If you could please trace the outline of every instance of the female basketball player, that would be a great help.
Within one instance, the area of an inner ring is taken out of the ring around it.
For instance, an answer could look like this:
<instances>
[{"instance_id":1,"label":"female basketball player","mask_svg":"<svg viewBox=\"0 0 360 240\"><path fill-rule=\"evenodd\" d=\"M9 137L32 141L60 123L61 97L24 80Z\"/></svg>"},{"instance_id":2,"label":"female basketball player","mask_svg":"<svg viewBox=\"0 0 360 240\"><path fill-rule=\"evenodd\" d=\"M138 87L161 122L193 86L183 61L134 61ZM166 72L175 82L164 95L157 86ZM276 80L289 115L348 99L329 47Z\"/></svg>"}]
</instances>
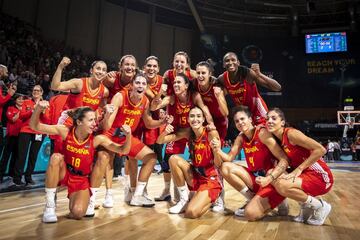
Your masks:
<instances>
[{"instance_id":1,"label":"female basketball player","mask_svg":"<svg viewBox=\"0 0 360 240\"><path fill-rule=\"evenodd\" d=\"M236 216L245 216L248 220L253 221L262 218L267 212L276 207L285 199L273 189L275 188L269 184L282 174L288 165L287 158L285 154L277 143L273 136L262 126L254 126L249 109L244 106L239 106L234 109L234 120L236 127L241 133L237 136L229 153L227 154L222 151L220 142L216 138L212 142L212 147L216 148L222 162L218 163L222 176L237 190L245 197L248 202L244 210L243 207L234 212ZM232 162L239 153L243 147L246 156L247 168ZM263 188L255 181L258 176L264 176L262 183ZM275 168L274 166L275 160L279 160ZM269 173L266 173L271 169L273 170Z\"/></svg>"},{"instance_id":2,"label":"female basketball player","mask_svg":"<svg viewBox=\"0 0 360 240\"><path fill-rule=\"evenodd\" d=\"M301 207L300 214L294 220L298 222L306 222L312 225L322 225L326 219L331 210L331 205L323 200L315 198L316 196L323 195L330 191L333 184L333 176L327 164L323 161L322 156L326 153L326 149L319 143L303 134L302 132L293 128L285 127L285 115L280 109L274 108L268 112L267 117L266 127L275 137L281 141L281 146L289 159L290 166L292 171L288 174L285 174L272 184L281 195L295 200L301 203ZM305 207L314 210L310 217L307 220L304 216Z\"/></svg>"},{"instance_id":3,"label":"female basketball player","mask_svg":"<svg viewBox=\"0 0 360 240\"><path fill-rule=\"evenodd\" d=\"M125 125L121 127L126 139L122 145L116 144L111 141L107 138L101 135L93 136L93 132L96 126L95 113L90 107L82 107L68 113L73 120L73 126L70 128L64 125L49 125L40 123L39 119L40 113L50 106L47 101L40 101L37 105L33 114L30 120L30 127L39 132L52 135L60 135L64 143L63 155L55 153L52 157L46 173L45 187L46 195L46 204L43 216L43 222L48 223L57 221L57 217L55 211L56 205L55 201L56 187L59 185L64 185L68 187L69 208L70 212L69 217L75 219L81 219L85 214L88 206L91 193L90 190L89 176L91 172L94 156L95 148L100 145L109 150L123 154L127 154L130 150L131 138L131 130L129 126Z\"/></svg>"},{"instance_id":4,"label":"female basketball player","mask_svg":"<svg viewBox=\"0 0 360 240\"><path fill-rule=\"evenodd\" d=\"M199 107L195 107L190 110L188 119L191 129L187 128L183 128L173 134L175 128L171 125L167 125L166 129L159 137L157 143L166 143L176 141L183 138L187 139L189 143L190 155L191 163L190 163L178 155L172 155L169 159L170 169L175 183L180 194L180 201L174 206L169 209L169 213L177 214L185 211L185 217L190 218L197 218L203 215L209 209L211 205L218 197L222 189L218 173L214 165L214 155L210 146L210 141L215 138L220 139L216 130L207 130L204 126L205 118L202 111ZM185 184L186 182L191 190L196 192L189 202L188 190Z\"/></svg>"}]
</instances>

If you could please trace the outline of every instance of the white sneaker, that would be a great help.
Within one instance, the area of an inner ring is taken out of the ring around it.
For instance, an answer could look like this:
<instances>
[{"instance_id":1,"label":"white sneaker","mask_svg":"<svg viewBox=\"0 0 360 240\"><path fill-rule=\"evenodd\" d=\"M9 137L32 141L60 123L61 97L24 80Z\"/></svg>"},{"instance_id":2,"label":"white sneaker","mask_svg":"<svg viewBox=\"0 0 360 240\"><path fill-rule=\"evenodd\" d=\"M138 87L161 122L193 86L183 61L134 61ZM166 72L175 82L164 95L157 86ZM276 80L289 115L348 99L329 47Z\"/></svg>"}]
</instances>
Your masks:
<instances>
[{"instance_id":1,"label":"white sneaker","mask_svg":"<svg viewBox=\"0 0 360 240\"><path fill-rule=\"evenodd\" d=\"M91 197L90 198L87 210L85 216L86 217L94 217L95 213L95 199Z\"/></svg>"},{"instance_id":2,"label":"white sneaker","mask_svg":"<svg viewBox=\"0 0 360 240\"><path fill-rule=\"evenodd\" d=\"M55 207L45 207L45 209L43 215L42 221L45 223L53 223L57 222L57 218L55 210Z\"/></svg>"},{"instance_id":3,"label":"white sneaker","mask_svg":"<svg viewBox=\"0 0 360 240\"><path fill-rule=\"evenodd\" d=\"M225 208L224 197L225 193L224 190L222 190L220 195L217 199L213 205L212 210L214 212L224 212Z\"/></svg>"},{"instance_id":4,"label":"white sneaker","mask_svg":"<svg viewBox=\"0 0 360 240\"><path fill-rule=\"evenodd\" d=\"M319 208L314 210L314 212L307 221L308 224L313 225L323 225L323 224L325 221L331 210L331 205L325 201L321 200L323 206Z\"/></svg>"},{"instance_id":5,"label":"white sneaker","mask_svg":"<svg viewBox=\"0 0 360 240\"><path fill-rule=\"evenodd\" d=\"M284 198L283 202L281 202L278 206L278 215L281 216L287 216L289 212L289 206L286 198L285 200Z\"/></svg>"},{"instance_id":6,"label":"white sneaker","mask_svg":"<svg viewBox=\"0 0 360 240\"><path fill-rule=\"evenodd\" d=\"M161 195L157 197L155 197L155 201L170 201L171 199L171 195L169 189L164 189Z\"/></svg>"},{"instance_id":7,"label":"white sneaker","mask_svg":"<svg viewBox=\"0 0 360 240\"><path fill-rule=\"evenodd\" d=\"M134 195L131 200L130 203L131 206L135 206L148 207L153 207L155 205L154 201L146 196L143 195L137 196Z\"/></svg>"},{"instance_id":8,"label":"white sneaker","mask_svg":"<svg viewBox=\"0 0 360 240\"><path fill-rule=\"evenodd\" d=\"M313 210L304 203L299 203L300 209L300 211L298 215L293 218L293 221L300 223L305 223L313 213Z\"/></svg>"},{"instance_id":9,"label":"white sneaker","mask_svg":"<svg viewBox=\"0 0 360 240\"><path fill-rule=\"evenodd\" d=\"M130 204L130 202L133 196L133 192L131 192L131 188L129 186L125 186L124 189L124 202L128 204Z\"/></svg>"},{"instance_id":10,"label":"white sneaker","mask_svg":"<svg viewBox=\"0 0 360 240\"><path fill-rule=\"evenodd\" d=\"M113 208L113 204L114 205L112 193L106 193L104 201L102 205L105 208Z\"/></svg>"},{"instance_id":11,"label":"white sneaker","mask_svg":"<svg viewBox=\"0 0 360 240\"><path fill-rule=\"evenodd\" d=\"M246 206L248 203L247 201L245 204L234 212L235 215L239 217L244 217L245 215L245 210Z\"/></svg>"},{"instance_id":12,"label":"white sneaker","mask_svg":"<svg viewBox=\"0 0 360 240\"><path fill-rule=\"evenodd\" d=\"M184 199L180 199L177 203L177 204L170 208L169 209L169 213L174 214L178 214L184 212L186 208L188 201Z\"/></svg>"}]
</instances>

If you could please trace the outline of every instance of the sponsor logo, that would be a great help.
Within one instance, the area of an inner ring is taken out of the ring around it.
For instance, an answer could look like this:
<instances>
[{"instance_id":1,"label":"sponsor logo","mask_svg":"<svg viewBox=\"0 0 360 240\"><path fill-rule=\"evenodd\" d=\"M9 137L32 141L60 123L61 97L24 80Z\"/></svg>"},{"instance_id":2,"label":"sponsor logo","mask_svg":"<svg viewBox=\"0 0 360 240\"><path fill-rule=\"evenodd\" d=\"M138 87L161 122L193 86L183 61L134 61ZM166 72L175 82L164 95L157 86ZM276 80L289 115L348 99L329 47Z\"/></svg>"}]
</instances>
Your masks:
<instances>
[{"instance_id":1,"label":"sponsor logo","mask_svg":"<svg viewBox=\"0 0 360 240\"><path fill-rule=\"evenodd\" d=\"M259 151L259 149L255 146L254 146L250 148L244 148L246 154L247 153L251 153Z\"/></svg>"},{"instance_id":2,"label":"sponsor logo","mask_svg":"<svg viewBox=\"0 0 360 240\"><path fill-rule=\"evenodd\" d=\"M95 99L84 97L83 98L83 102L89 104L94 105L98 105L100 101L99 99Z\"/></svg>"},{"instance_id":3,"label":"sponsor logo","mask_svg":"<svg viewBox=\"0 0 360 240\"><path fill-rule=\"evenodd\" d=\"M123 112L124 114L133 115L140 115L143 113L141 111L137 109L138 110L124 109Z\"/></svg>"}]
</instances>

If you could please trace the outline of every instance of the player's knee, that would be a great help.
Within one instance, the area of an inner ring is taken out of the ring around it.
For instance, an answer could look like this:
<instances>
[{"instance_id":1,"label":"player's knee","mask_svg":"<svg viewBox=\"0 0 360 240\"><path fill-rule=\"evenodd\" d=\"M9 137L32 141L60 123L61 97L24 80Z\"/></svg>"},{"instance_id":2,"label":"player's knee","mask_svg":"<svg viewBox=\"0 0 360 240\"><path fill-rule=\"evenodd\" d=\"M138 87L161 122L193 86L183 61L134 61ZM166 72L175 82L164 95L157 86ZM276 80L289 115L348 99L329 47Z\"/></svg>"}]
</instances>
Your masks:
<instances>
[{"instance_id":1,"label":"player's knee","mask_svg":"<svg viewBox=\"0 0 360 240\"><path fill-rule=\"evenodd\" d=\"M185 212L184 217L185 215L185 218L195 219L200 217L201 216L201 212L195 208L189 207L188 207Z\"/></svg>"},{"instance_id":2,"label":"player's knee","mask_svg":"<svg viewBox=\"0 0 360 240\"><path fill-rule=\"evenodd\" d=\"M153 165L155 166L157 159L157 157L155 153L150 153L146 155L142 160L143 163L146 164Z\"/></svg>"},{"instance_id":3,"label":"player's knee","mask_svg":"<svg viewBox=\"0 0 360 240\"><path fill-rule=\"evenodd\" d=\"M79 220L85 215L86 211L86 209L84 209L81 205L75 204L72 208L71 210L72 216L74 219Z\"/></svg>"},{"instance_id":4,"label":"player's knee","mask_svg":"<svg viewBox=\"0 0 360 240\"><path fill-rule=\"evenodd\" d=\"M246 207L245 210L245 218L249 221L255 221L261 218L263 215L259 210L252 208Z\"/></svg>"},{"instance_id":5,"label":"player's knee","mask_svg":"<svg viewBox=\"0 0 360 240\"><path fill-rule=\"evenodd\" d=\"M62 163L63 159L63 155L62 155L59 153L55 153L53 154L52 154L49 165L51 167L56 167L60 165Z\"/></svg>"},{"instance_id":6,"label":"player's knee","mask_svg":"<svg viewBox=\"0 0 360 240\"><path fill-rule=\"evenodd\" d=\"M173 155L169 157L169 163L170 167L173 166L177 166L178 164L178 160L179 160L177 155Z\"/></svg>"},{"instance_id":7,"label":"player's knee","mask_svg":"<svg viewBox=\"0 0 360 240\"><path fill-rule=\"evenodd\" d=\"M231 164L228 162L224 162L221 166L220 170L222 175L225 177L229 176L231 172Z\"/></svg>"},{"instance_id":8,"label":"player's knee","mask_svg":"<svg viewBox=\"0 0 360 240\"><path fill-rule=\"evenodd\" d=\"M273 185L278 193L283 196L286 196L289 189L289 185L287 181L282 179L280 179L276 181Z\"/></svg>"}]
</instances>

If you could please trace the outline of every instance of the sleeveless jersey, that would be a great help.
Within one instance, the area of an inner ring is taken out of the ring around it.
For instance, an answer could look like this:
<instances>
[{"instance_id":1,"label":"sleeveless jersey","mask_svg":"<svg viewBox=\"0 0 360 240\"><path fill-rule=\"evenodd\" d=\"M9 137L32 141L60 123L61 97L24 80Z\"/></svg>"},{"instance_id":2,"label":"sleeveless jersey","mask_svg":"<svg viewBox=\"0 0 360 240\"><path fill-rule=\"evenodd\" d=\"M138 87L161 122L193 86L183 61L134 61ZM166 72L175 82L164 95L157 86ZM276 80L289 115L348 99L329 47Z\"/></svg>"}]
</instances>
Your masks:
<instances>
[{"instance_id":1,"label":"sleeveless jersey","mask_svg":"<svg viewBox=\"0 0 360 240\"><path fill-rule=\"evenodd\" d=\"M168 77L167 86L168 84L167 92L167 96L174 95L174 91L173 87L176 75L176 73L175 69L173 69L168 71ZM186 70L184 74L188 77L191 82L194 79L191 76L191 72L189 68L188 70Z\"/></svg>"},{"instance_id":2,"label":"sleeveless jersey","mask_svg":"<svg viewBox=\"0 0 360 240\"><path fill-rule=\"evenodd\" d=\"M229 74L227 71L223 73L224 80L224 84L231 98L236 105L244 105L248 107L252 114L253 119L257 124L261 119L265 119L268 108L266 104L260 95L258 91L257 87L255 83L251 84L246 81L246 78L241 78L242 81L232 84L229 78Z\"/></svg>"},{"instance_id":3,"label":"sleeveless jersey","mask_svg":"<svg viewBox=\"0 0 360 240\"><path fill-rule=\"evenodd\" d=\"M214 156L212 150L210 146L208 133L205 127L201 135L198 139L193 140L189 142L189 146L190 158L192 161L193 166L197 168L204 168L205 170L205 175L208 176L217 175L215 168L213 164Z\"/></svg>"},{"instance_id":4,"label":"sleeveless jersey","mask_svg":"<svg viewBox=\"0 0 360 240\"><path fill-rule=\"evenodd\" d=\"M190 127L189 122L188 124L189 111L195 106L193 102L192 95L192 93L185 104L180 103L177 96L175 94L174 96L175 102L173 105L169 104L168 107L168 114L173 116L174 120L172 125L176 128L185 128Z\"/></svg>"},{"instance_id":5,"label":"sleeveless jersey","mask_svg":"<svg viewBox=\"0 0 360 240\"><path fill-rule=\"evenodd\" d=\"M122 125L126 124L130 126L131 127L131 131L134 132L138 125L147 106L149 101L146 96L143 96L143 97L139 103L135 105L131 102L129 94L127 90L124 91L120 91L119 93L122 94L123 98L123 106L120 106L122 107L118 109L117 115L115 117L114 122L110 130L108 131L113 135L117 135L115 132L118 127L119 129Z\"/></svg>"},{"instance_id":6,"label":"sleeveless jersey","mask_svg":"<svg viewBox=\"0 0 360 240\"><path fill-rule=\"evenodd\" d=\"M195 88L196 86L196 91L199 92L205 105L210 109L211 109L211 114L213 118L222 118L224 117L221 112L220 109L217 99L215 96L214 90L213 87L214 86L211 82L210 84L210 88L206 91L205 92L201 90L198 82L196 80Z\"/></svg>"},{"instance_id":7,"label":"sleeveless jersey","mask_svg":"<svg viewBox=\"0 0 360 240\"><path fill-rule=\"evenodd\" d=\"M91 172L94 156L95 150L93 144L93 139L94 139L93 135L89 135L89 137L83 142L79 143L75 136L75 128L71 128L66 138L63 142L63 151L64 159L66 164L71 166L75 171L81 172L81 175L89 175Z\"/></svg>"},{"instance_id":8,"label":"sleeveless jersey","mask_svg":"<svg viewBox=\"0 0 360 240\"><path fill-rule=\"evenodd\" d=\"M109 101L111 101L112 97L117 93L120 91L125 90L129 90L130 86L130 84L128 84L125 86L122 85L120 80L121 78L121 73L117 72L116 73L114 84L110 89L109 87Z\"/></svg>"},{"instance_id":9,"label":"sleeveless jersey","mask_svg":"<svg viewBox=\"0 0 360 240\"><path fill-rule=\"evenodd\" d=\"M290 167L294 169L298 167L301 164L310 156L311 152L307 149L297 145L293 145L289 142L288 135L289 130L294 129L292 128L285 128L283 133L282 140L282 145L281 145L284 151L288 157L290 162L289 163ZM309 166L309 170L313 170L319 173L327 175L327 173L331 171L330 170L326 163L322 160L324 159L320 159L310 167Z\"/></svg>"},{"instance_id":10,"label":"sleeveless jersey","mask_svg":"<svg viewBox=\"0 0 360 240\"><path fill-rule=\"evenodd\" d=\"M257 171L265 171L265 173L270 169L273 167L273 161L275 158L265 144L262 143L259 137L259 133L262 127L260 128L257 127L253 136L252 139L249 140L244 134L240 134L243 140L242 146L244 150L245 155L247 164L250 171L254 172Z\"/></svg>"},{"instance_id":11,"label":"sleeveless jersey","mask_svg":"<svg viewBox=\"0 0 360 240\"><path fill-rule=\"evenodd\" d=\"M65 104L63 110L71 109L80 107L87 106L91 108L95 111L97 110L101 102L104 97L104 90L105 88L103 84L101 83L99 87L94 94L89 91L88 80L90 78L82 78L83 84L83 85L82 89L80 93L70 93L68 96Z\"/></svg>"}]
</instances>

